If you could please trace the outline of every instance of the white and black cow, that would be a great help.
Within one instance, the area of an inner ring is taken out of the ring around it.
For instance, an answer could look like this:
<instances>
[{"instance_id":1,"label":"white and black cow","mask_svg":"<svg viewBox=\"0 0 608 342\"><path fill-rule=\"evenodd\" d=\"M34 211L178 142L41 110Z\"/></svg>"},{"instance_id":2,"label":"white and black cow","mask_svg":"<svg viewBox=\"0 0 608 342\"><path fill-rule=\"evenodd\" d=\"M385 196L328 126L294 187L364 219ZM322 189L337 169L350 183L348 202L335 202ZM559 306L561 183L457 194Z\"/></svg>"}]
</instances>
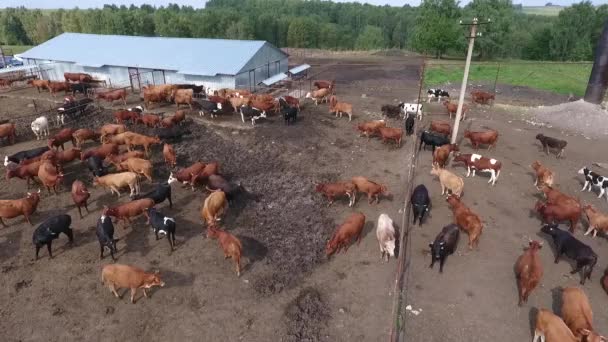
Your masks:
<instances>
[{"instance_id":1,"label":"white and black cow","mask_svg":"<svg viewBox=\"0 0 608 342\"><path fill-rule=\"evenodd\" d=\"M444 98L449 98L450 96L448 92L442 89L428 89L427 94L428 98L428 102L430 103L432 98L437 98L438 102L441 102L441 99Z\"/></svg>"},{"instance_id":2,"label":"white and black cow","mask_svg":"<svg viewBox=\"0 0 608 342\"><path fill-rule=\"evenodd\" d=\"M605 191L608 186L608 178L600 175L592 171L585 166L578 171L578 174L582 174L585 178L585 182L581 192L585 190L588 186L588 191L591 191L592 186L599 187L600 191L598 198L600 198L606 193L606 197L608 201L608 192Z\"/></svg>"},{"instance_id":3,"label":"white and black cow","mask_svg":"<svg viewBox=\"0 0 608 342\"><path fill-rule=\"evenodd\" d=\"M253 126L255 126L255 122L260 119L262 118L266 118L266 112L257 108L248 105L244 105L240 107L240 112L243 124L245 121L245 117L250 118L251 118L252 127Z\"/></svg>"},{"instance_id":4,"label":"white and black cow","mask_svg":"<svg viewBox=\"0 0 608 342\"><path fill-rule=\"evenodd\" d=\"M412 103L400 103L399 106L400 107L405 119L408 117L408 114L415 114L418 120L422 120L422 114L423 106L422 104Z\"/></svg>"}]
</instances>

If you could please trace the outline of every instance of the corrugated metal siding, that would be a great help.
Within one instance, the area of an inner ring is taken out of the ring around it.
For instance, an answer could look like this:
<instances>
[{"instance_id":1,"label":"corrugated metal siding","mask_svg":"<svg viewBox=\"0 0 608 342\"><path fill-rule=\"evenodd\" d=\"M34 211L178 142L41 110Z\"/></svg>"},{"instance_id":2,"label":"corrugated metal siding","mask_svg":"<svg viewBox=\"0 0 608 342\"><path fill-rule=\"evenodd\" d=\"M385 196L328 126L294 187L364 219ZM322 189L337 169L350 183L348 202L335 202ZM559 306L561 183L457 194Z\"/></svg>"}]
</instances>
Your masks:
<instances>
[{"instance_id":1,"label":"corrugated metal siding","mask_svg":"<svg viewBox=\"0 0 608 342\"><path fill-rule=\"evenodd\" d=\"M91 74L95 79L104 80L106 81L114 87L125 87L130 85L128 69L123 67L110 66L106 66L99 68L87 67L79 66L74 63L64 62L58 62L35 60L27 59L28 64L46 64L41 66L43 78L55 81L64 81L64 72L81 72Z\"/></svg>"}]
</instances>

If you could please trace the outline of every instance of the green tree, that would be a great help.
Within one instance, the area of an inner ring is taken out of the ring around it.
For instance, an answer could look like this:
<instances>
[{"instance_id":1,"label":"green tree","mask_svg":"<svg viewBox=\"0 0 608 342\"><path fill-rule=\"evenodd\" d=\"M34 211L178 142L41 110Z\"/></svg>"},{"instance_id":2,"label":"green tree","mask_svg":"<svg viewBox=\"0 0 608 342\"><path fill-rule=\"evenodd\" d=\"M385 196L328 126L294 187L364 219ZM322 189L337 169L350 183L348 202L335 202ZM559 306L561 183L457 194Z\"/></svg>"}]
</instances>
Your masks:
<instances>
[{"instance_id":1,"label":"green tree","mask_svg":"<svg viewBox=\"0 0 608 342\"><path fill-rule=\"evenodd\" d=\"M406 42L408 35L408 28L406 22L403 20L399 20L395 26L392 33L391 38L391 46L394 47L401 49L405 47Z\"/></svg>"},{"instance_id":2,"label":"green tree","mask_svg":"<svg viewBox=\"0 0 608 342\"><path fill-rule=\"evenodd\" d=\"M287 37L287 42L290 47L312 48L317 46L318 31L317 26L315 22L308 18L295 18L289 25Z\"/></svg>"},{"instance_id":3,"label":"green tree","mask_svg":"<svg viewBox=\"0 0 608 342\"><path fill-rule=\"evenodd\" d=\"M591 60L593 56L591 37L593 30L592 26L596 21L596 14L593 5L588 1L584 1L580 3L564 9L559 13L557 21L553 27L550 45L550 54L554 59L561 60Z\"/></svg>"},{"instance_id":4,"label":"green tree","mask_svg":"<svg viewBox=\"0 0 608 342\"><path fill-rule=\"evenodd\" d=\"M385 47L385 41L382 29L376 26L367 25L359 35L355 43L355 48L362 50L380 49Z\"/></svg>"},{"instance_id":5,"label":"green tree","mask_svg":"<svg viewBox=\"0 0 608 342\"><path fill-rule=\"evenodd\" d=\"M427 53L433 53L438 59L449 49L457 46L459 37L463 33L458 24L458 18L460 15L460 10L456 1L452 0L423 0L419 8L418 15L415 22L415 32L413 37L412 46L418 51Z\"/></svg>"},{"instance_id":6,"label":"green tree","mask_svg":"<svg viewBox=\"0 0 608 342\"><path fill-rule=\"evenodd\" d=\"M30 42L24 29L21 21L13 11L5 11L0 18L1 38L4 43L10 45L28 45Z\"/></svg>"},{"instance_id":7,"label":"green tree","mask_svg":"<svg viewBox=\"0 0 608 342\"><path fill-rule=\"evenodd\" d=\"M511 0L474 0L464 8L464 17L468 20L476 17L482 20L492 19L491 24L480 26L481 37L475 41L475 49L480 59L486 58L505 57L511 52L507 48L511 42L513 31L513 25L515 12Z\"/></svg>"}]
</instances>

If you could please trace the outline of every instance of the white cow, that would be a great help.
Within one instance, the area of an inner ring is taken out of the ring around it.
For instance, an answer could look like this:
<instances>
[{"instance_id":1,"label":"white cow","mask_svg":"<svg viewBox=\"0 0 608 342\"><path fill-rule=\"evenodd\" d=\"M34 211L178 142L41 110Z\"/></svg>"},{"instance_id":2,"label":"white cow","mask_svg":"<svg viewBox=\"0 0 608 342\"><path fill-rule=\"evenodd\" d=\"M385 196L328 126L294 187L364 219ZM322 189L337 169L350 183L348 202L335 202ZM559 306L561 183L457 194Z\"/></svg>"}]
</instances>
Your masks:
<instances>
[{"instance_id":1,"label":"white cow","mask_svg":"<svg viewBox=\"0 0 608 342\"><path fill-rule=\"evenodd\" d=\"M377 226L376 233L380 248L381 254L381 260L383 260L386 252L386 261L388 262L390 257L394 256L395 244L395 232L392 219L386 214L383 213L379 216Z\"/></svg>"},{"instance_id":2,"label":"white cow","mask_svg":"<svg viewBox=\"0 0 608 342\"><path fill-rule=\"evenodd\" d=\"M418 120L422 120L422 114L423 106L422 104L410 103L404 103L400 105L402 110L402 112L404 115L404 119L407 118L408 114L411 113L416 114Z\"/></svg>"},{"instance_id":3,"label":"white cow","mask_svg":"<svg viewBox=\"0 0 608 342\"><path fill-rule=\"evenodd\" d=\"M49 136L49 126L47 118L44 116L43 116L36 118L31 124L31 128L37 138L37 140L39 140L44 136Z\"/></svg>"}]
</instances>

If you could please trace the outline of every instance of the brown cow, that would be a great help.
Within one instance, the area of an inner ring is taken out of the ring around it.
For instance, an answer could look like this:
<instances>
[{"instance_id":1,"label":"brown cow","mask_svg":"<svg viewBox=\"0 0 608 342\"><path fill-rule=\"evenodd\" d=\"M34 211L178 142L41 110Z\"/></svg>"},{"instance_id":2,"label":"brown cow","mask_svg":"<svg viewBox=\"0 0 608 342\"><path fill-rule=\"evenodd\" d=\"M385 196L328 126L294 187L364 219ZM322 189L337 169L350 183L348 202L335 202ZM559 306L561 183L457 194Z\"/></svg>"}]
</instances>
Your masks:
<instances>
[{"instance_id":1,"label":"brown cow","mask_svg":"<svg viewBox=\"0 0 608 342\"><path fill-rule=\"evenodd\" d=\"M48 160L47 161L43 161L39 168L38 177L46 188L50 195L50 189L52 188L55 194L57 194L57 185L59 185L64 177L63 173L57 172L56 166Z\"/></svg>"},{"instance_id":2,"label":"brown cow","mask_svg":"<svg viewBox=\"0 0 608 342\"><path fill-rule=\"evenodd\" d=\"M88 140L95 141L99 138L99 134L90 129L77 129L72 135L76 144L76 147L80 148L84 142Z\"/></svg>"},{"instance_id":3,"label":"brown cow","mask_svg":"<svg viewBox=\"0 0 608 342\"><path fill-rule=\"evenodd\" d=\"M454 144L446 144L435 149L433 153L433 164L437 164L440 168L444 168L448 160L450 153L459 151L459 149L458 145Z\"/></svg>"},{"instance_id":4,"label":"brown cow","mask_svg":"<svg viewBox=\"0 0 608 342\"><path fill-rule=\"evenodd\" d=\"M328 207L333 204L335 197L344 196L344 195L348 196L349 200L349 207L352 207L354 205L356 198L356 194L357 188L355 184L351 182L339 182L335 183L320 183L316 184L315 191L323 194L329 201Z\"/></svg>"},{"instance_id":5,"label":"brown cow","mask_svg":"<svg viewBox=\"0 0 608 342\"><path fill-rule=\"evenodd\" d=\"M201 216L206 224L209 226L213 226L215 222L221 220L221 216L224 214L227 207L227 203L226 194L222 191L217 191L211 193L205 200L203 206L201 210Z\"/></svg>"},{"instance_id":6,"label":"brown cow","mask_svg":"<svg viewBox=\"0 0 608 342\"><path fill-rule=\"evenodd\" d=\"M65 72L64 74L64 78L66 82L72 81L73 82L81 82L79 83L85 82L83 83L91 82L93 78L90 74L82 73L71 73Z\"/></svg>"},{"instance_id":7,"label":"brown cow","mask_svg":"<svg viewBox=\"0 0 608 342\"><path fill-rule=\"evenodd\" d=\"M597 335L594 331L593 324L593 312L587 296L582 289L571 287L563 288L562 295L562 301L561 312L564 322L575 336L578 339L582 341L595 341L596 339L592 338L590 334ZM604 338L599 338L598 341L600 341Z\"/></svg>"},{"instance_id":8,"label":"brown cow","mask_svg":"<svg viewBox=\"0 0 608 342\"><path fill-rule=\"evenodd\" d=\"M240 277L240 271L241 269L240 260L242 252L242 245L240 241L233 235L227 232L220 230L216 228L215 224L211 224L207 229L207 238L217 238L218 242L224 253L225 258L231 258L235 261L237 277Z\"/></svg>"},{"instance_id":9,"label":"brown cow","mask_svg":"<svg viewBox=\"0 0 608 342\"><path fill-rule=\"evenodd\" d=\"M48 140L47 144L50 149L56 148L58 150L59 146L65 151L64 145L66 142L71 141L73 146L76 146L76 142L73 136L74 130L70 128L65 128L60 131Z\"/></svg>"},{"instance_id":10,"label":"brown cow","mask_svg":"<svg viewBox=\"0 0 608 342\"><path fill-rule=\"evenodd\" d=\"M143 146L145 151L145 155L149 155L149 151L150 145L155 144L159 144L160 140L157 136L153 137L143 135L135 133L129 132L125 132L125 140L128 150L131 151L131 148L135 146Z\"/></svg>"},{"instance_id":11,"label":"brown cow","mask_svg":"<svg viewBox=\"0 0 608 342\"><path fill-rule=\"evenodd\" d=\"M4 219L9 219L17 217L23 215L25 219L29 224L33 226L29 218L36 210L40 199L40 190L36 193L30 193L28 192L26 197L24 198L13 200L0 200L0 222L2 226L7 227L8 226L4 223Z\"/></svg>"},{"instance_id":12,"label":"brown cow","mask_svg":"<svg viewBox=\"0 0 608 342\"><path fill-rule=\"evenodd\" d=\"M101 279L103 284L107 285L117 298L121 298L115 290L119 288L130 288L131 294L131 303L135 304L135 296L139 288L143 289L144 296L148 297L146 290L154 286L158 286L162 287L166 284L161 280L159 272L151 273L147 273L140 269L129 265L113 264L103 266L102 270Z\"/></svg>"},{"instance_id":13,"label":"brown cow","mask_svg":"<svg viewBox=\"0 0 608 342\"><path fill-rule=\"evenodd\" d=\"M483 229L483 225L478 215L476 214L469 208L464 205L456 195L448 195L446 200L450 206L453 213L455 223L469 235L469 241L468 248L471 250L478 245L480 236Z\"/></svg>"},{"instance_id":14,"label":"brown cow","mask_svg":"<svg viewBox=\"0 0 608 342\"><path fill-rule=\"evenodd\" d=\"M100 132L100 138L103 143L105 137L108 135L113 135L126 132L126 128L125 125L113 124L106 124L101 127Z\"/></svg>"},{"instance_id":15,"label":"brown cow","mask_svg":"<svg viewBox=\"0 0 608 342\"><path fill-rule=\"evenodd\" d=\"M65 95L67 95L67 94L70 89L70 85L66 82L55 82L49 81L47 87L52 95L55 96L56 92L63 91L64 91Z\"/></svg>"},{"instance_id":16,"label":"brown cow","mask_svg":"<svg viewBox=\"0 0 608 342\"><path fill-rule=\"evenodd\" d=\"M99 177L95 177L93 182L93 186L101 186L106 188L110 188L112 195L115 191L120 198L119 188L124 188L128 186L130 189L130 195L131 197L139 193L139 186L138 177L136 173L132 172L121 172L123 173L111 174Z\"/></svg>"},{"instance_id":17,"label":"brown cow","mask_svg":"<svg viewBox=\"0 0 608 342\"><path fill-rule=\"evenodd\" d=\"M355 185L357 192L362 192L367 194L368 198L368 203L371 204L375 198L377 205L379 202L379 195L390 196L387 188L385 185L379 184L369 180L364 177L358 176L352 178L351 182Z\"/></svg>"},{"instance_id":18,"label":"brown cow","mask_svg":"<svg viewBox=\"0 0 608 342\"><path fill-rule=\"evenodd\" d=\"M35 182L34 177L38 177L38 171L40 166L42 162L41 160L37 160L27 164L21 164L17 165L13 164L13 166L7 166L6 171L6 179L8 180L14 177L18 177L18 178L26 180L27 188L28 190L30 187L30 181Z\"/></svg>"},{"instance_id":19,"label":"brown cow","mask_svg":"<svg viewBox=\"0 0 608 342\"><path fill-rule=\"evenodd\" d=\"M120 170L127 170L135 173L139 175L143 175L145 177L152 183L152 168L153 168L152 164L149 160L137 158L128 158L120 164Z\"/></svg>"},{"instance_id":20,"label":"brown cow","mask_svg":"<svg viewBox=\"0 0 608 342\"><path fill-rule=\"evenodd\" d=\"M543 165L538 161L536 161L531 164L532 169L534 169L536 175L534 185L537 186L548 185L549 187L553 186L554 180L554 172L549 169Z\"/></svg>"},{"instance_id":21,"label":"brown cow","mask_svg":"<svg viewBox=\"0 0 608 342\"><path fill-rule=\"evenodd\" d=\"M349 247L349 242L356 240L358 245L360 244L362 232L365 224L365 215L359 211L350 215L341 226L338 227L326 247L326 254L328 257L335 253L339 253L342 248L344 248L344 253L346 253Z\"/></svg>"},{"instance_id":22,"label":"brown cow","mask_svg":"<svg viewBox=\"0 0 608 342\"><path fill-rule=\"evenodd\" d=\"M0 138L7 138L7 139L11 145L15 143L16 132L16 128L14 123L7 123L0 125Z\"/></svg>"},{"instance_id":23,"label":"brown cow","mask_svg":"<svg viewBox=\"0 0 608 342\"><path fill-rule=\"evenodd\" d=\"M78 209L81 220L83 217L81 210L81 207L84 206L88 214L89 212L87 202L91 195L84 183L79 180L75 180L72 184L71 193L72 198L74 202Z\"/></svg>"},{"instance_id":24,"label":"brown cow","mask_svg":"<svg viewBox=\"0 0 608 342\"><path fill-rule=\"evenodd\" d=\"M144 199L139 199L129 202L120 204L114 207L109 207L105 206L103 211L103 215L115 217L119 221L125 221L131 226L131 218L139 216L145 213L147 209L153 207L155 204L153 199L149 198L142 198ZM126 229L126 225L123 224L123 228Z\"/></svg>"},{"instance_id":25,"label":"brown cow","mask_svg":"<svg viewBox=\"0 0 608 342\"><path fill-rule=\"evenodd\" d=\"M95 97L97 100L102 99L106 100L106 101L110 102L111 106L113 106L114 102L114 101L123 99L122 100L124 105L126 106L126 103L127 93L126 89L113 89L115 90L110 90L102 92L98 92Z\"/></svg>"},{"instance_id":26,"label":"brown cow","mask_svg":"<svg viewBox=\"0 0 608 342\"><path fill-rule=\"evenodd\" d=\"M560 202L559 204L545 203L537 200L534 210L538 212L541 216L543 223L558 223L564 221L570 221L570 232L573 234L581 215L581 205L577 202Z\"/></svg>"},{"instance_id":27,"label":"brown cow","mask_svg":"<svg viewBox=\"0 0 608 342\"><path fill-rule=\"evenodd\" d=\"M403 136L403 129L399 128L385 127L381 127L377 130L380 134L383 143L385 143L389 140L394 140L398 148L399 147L400 147Z\"/></svg>"},{"instance_id":28,"label":"brown cow","mask_svg":"<svg viewBox=\"0 0 608 342\"><path fill-rule=\"evenodd\" d=\"M534 290L539 283L543 275L543 269L538 251L542 248L542 242L529 240L529 246L521 256L517 260L515 270L519 293L519 306L527 302L529 294Z\"/></svg>"},{"instance_id":29,"label":"brown cow","mask_svg":"<svg viewBox=\"0 0 608 342\"><path fill-rule=\"evenodd\" d=\"M51 81L47 80L40 80L36 79L34 80L28 80L27 83L28 85L32 85L33 87L37 88L38 93L40 93L40 89L48 89L49 83Z\"/></svg>"},{"instance_id":30,"label":"brown cow","mask_svg":"<svg viewBox=\"0 0 608 342\"><path fill-rule=\"evenodd\" d=\"M87 159L92 156L96 156L102 159L105 159L108 155L113 154L118 154L119 148L119 146L115 144L103 144L97 148L93 148L88 150L83 153L81 153L81 161L83 161Z\"/></svg>"},{"instance_id":31,"label":"brown cow","mask_svg":"<svg viewBox=\"0 0 608 342\"><path fill-rule=\"evenodd\" d=\"M205 168L205 164L199 161L197 161L189 167L182 169L174 173L172 171L168 179L168 183L171 184L177 181L182 183L184 187L185 186L190 184L193 192L194 190L194 181L195 177L199 175Z\"/></svg>"},{"instance_id":32,"label":"brown cow","mask_svg":"<svg viewBox=\"0 0 608 342\"><path fill-rule=\"evenodd\" d=\"M479 144L484 144L488 145L488 150L496 146L496 144L499 134L497 130L492 130L481 132L473 132L465 129L464 133L464 137L469 139L474 149L478 149Z\"/></svg>"},{"instance_id":33,"label":"brown cow","mask_svg":"<svg viewBox=\"0 0 608 342\"><path fill-rule=\"evenodd\" d=\"M193 95L193 89L173 89L171 94L171 98L174 103L175 103L177 108L179 109L179 105L181 104L185 104L189 105L190 109L192 109Z\"/></svg>"},{"instance_id":34,"label":"brown cow","mask_svg":"<svg viewBox=\"0 0 608 342\"><path fill-rule=\"evenodd\" d=\"M163 147L163 154L164 160L170 168L174 168L176 164L176 154L174 148L169 144L165 143Z\"/></svg>"},{"instance_id":35,"label":"brown cow","mask_svg":"<svg viewBox=\"0 0 608 342\"><path fill-rule=\"evenodd\" d=\"M364 122L357 125L357 130L362 134L368 137L368 139L375 134L378 133L379 129L386 126L386 122L383 120L374 120L372 121Z\"/></svg>"},{"instance_id":36,"label":"brown cow","mask_svg":"<svg viewBox=\"0 0 608 342\"><path fill-rule=\"evenodd\" d=\"M451 133L451 126L449 122L436 120L432 120L431 123L430 127L430 131L433 131L442 134L446 135L450 135Z\"/></svg>"},{"instance_id":37,"label":"brown cow","mask_svg":"<svg viewBox=\"0 0 608 342\"><path fill-rule=\"evenodd\" d=\"M161 120L159 116L158 115L150 114L143 114L138 118L138 122L143 123L145 126L153 128L159 126Z\"/></svg>"},{"instance_id":38,"label":"brown cow","mask_svg":"<svg viewBox=\"0 0 608 342\"><path fill-rule=\"evenodd\" d=\"M458 105L458 103L452 103L448 100L443 103L446 108L449 115L450 119L452 118L452 114L456 114ZM463 103L462 112L461 121L466 119L466 113L468 110L468 105L464 104Z\"/></svg>"},{"instance_id":39,"label":"brown cow","mask_svg":"<svg viewBox=\"0 0 608 342\"><path fill-rule=\"evenodd\" d=\"M540 309L537 315L534 334L533 342L539 341L556 342L578 342L578 341L562 319L546 309Z\"/></svg>"}]
</instances>

